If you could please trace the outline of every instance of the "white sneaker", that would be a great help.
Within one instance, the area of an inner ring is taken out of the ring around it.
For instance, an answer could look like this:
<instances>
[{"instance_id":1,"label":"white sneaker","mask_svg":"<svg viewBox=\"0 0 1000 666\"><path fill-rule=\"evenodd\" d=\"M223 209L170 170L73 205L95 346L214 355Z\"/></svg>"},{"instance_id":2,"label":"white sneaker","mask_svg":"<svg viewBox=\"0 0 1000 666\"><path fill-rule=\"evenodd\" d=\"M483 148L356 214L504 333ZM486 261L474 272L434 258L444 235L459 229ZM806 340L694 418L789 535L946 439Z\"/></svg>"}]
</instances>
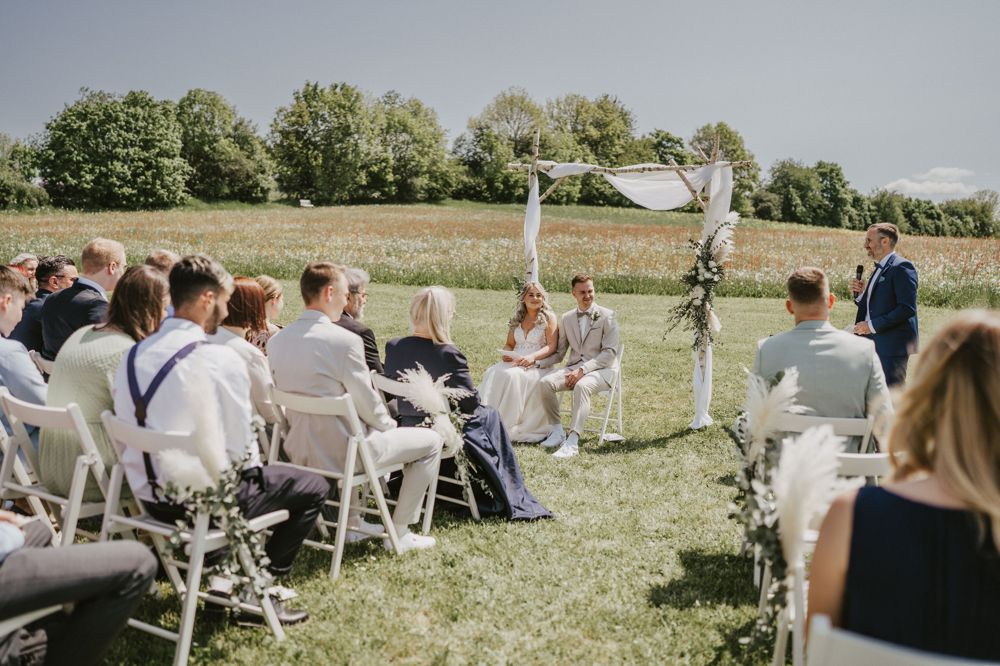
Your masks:
<instances>
[{"instance_id":1,"label":"white sneaker","mask_svg":"<svg viewBox=\"0 0 1000 666\"><path fill-rule=\"evenodd\" d=\"M404 553L410 550L415 550L432 548L436 545L436 541L434 537L417 534L409 530L407 533L398 537L400 554ZM386 539L383 544L386 549L392 551L392 544L390 540Z\"/></svg>"},{"instance_id":2,"label":"white sneaker","mask_svg":"<svg viewBox=\"0 0 1000 666\"><path fill-rule=\"evenodd\" d=\"M542 441L541 445L546 448L552 448L562 444L566 436L563 426L559 424L552 430L546 439Z\"/></svg>"},{"instance_id":3,"label":"white sneaker","mask_svg":"<svg viewBox=\"0 0 1000 666\"><path fill-rule=\"evenodd\" d=\"M571 432L562 445L553 455L553 457L562 459L572 457L578 455L579 451L578 441L579 437L575 432Z\"/></svg>"}]
</instances>

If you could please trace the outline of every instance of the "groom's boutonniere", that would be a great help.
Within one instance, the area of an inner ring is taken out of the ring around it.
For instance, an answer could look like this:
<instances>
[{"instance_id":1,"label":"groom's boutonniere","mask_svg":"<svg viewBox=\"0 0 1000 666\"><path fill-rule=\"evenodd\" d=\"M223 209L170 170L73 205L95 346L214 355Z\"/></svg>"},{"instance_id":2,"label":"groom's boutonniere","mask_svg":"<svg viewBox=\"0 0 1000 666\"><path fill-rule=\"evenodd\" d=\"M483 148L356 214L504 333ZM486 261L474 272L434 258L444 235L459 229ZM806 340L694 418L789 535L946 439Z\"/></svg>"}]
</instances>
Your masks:
<instances>
[{"instance_id":1,"label":"groom's boutonniere","mask_svg":"<svg viewBox=\"0 0 1000 666\"><path fill-rule=\"evenodd\" d=\"M600 311L595 310L589 314L589 316L593 322L597 322L601 315Z\"/></svg>"}]
</instances>

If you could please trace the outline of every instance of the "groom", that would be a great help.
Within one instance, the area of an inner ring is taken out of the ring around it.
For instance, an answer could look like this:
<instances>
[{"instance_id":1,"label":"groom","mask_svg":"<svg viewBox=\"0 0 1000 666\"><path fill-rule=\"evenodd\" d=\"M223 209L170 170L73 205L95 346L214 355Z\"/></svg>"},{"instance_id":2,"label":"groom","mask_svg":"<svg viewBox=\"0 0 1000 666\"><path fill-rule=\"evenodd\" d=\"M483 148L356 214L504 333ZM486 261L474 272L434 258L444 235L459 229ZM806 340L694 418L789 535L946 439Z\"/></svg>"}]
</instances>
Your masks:
<instances>
[{"instance_id":1,"label":"groom","mask_svg":"<svg viewBox=\"0 0 1000 666\"><path fill-rule=\"evenodd\" d=\"M609 389L618 365L619 331L614 311L594 304L595 292L592 277L578 273L572 279L572 293L577 302L577 307L564 314L560 322L557 352L538 363L538 367L549 367L561 361L569 346L570 356L566 366L545 376L539 383L538 390L548 422L554 424L553 430L541 444L549 448L561 445L553 457L568 458L578 454L579 440L589 413L592 394ZM572 412L568 437L560 423L558 391L573 391Z\"/></svg>"}]
</instances>

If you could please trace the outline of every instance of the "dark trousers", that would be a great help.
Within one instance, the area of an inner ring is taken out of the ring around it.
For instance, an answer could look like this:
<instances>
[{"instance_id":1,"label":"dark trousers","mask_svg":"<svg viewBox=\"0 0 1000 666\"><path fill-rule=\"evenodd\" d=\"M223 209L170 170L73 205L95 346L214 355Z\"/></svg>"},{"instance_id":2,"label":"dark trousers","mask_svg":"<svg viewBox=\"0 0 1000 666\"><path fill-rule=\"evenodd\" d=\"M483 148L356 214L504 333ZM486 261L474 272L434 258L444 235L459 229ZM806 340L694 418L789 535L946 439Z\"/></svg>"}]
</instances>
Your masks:
<instances>
[{"instance_id":1,"label":"dark trousers","mask_svg":"<svg viewBox=\"0 0 1000 666\"><path fill-rule=\"evenodd\" d=\"M880 360L886 379L887 385L890 387L901 385L905 382L909 356L904 354L903 356L879 356Z\"/></svg>"},{"instance_id":2,"label":"dark trousers","mask_svg":"<svg viewBox=\"0 0 1000 666\"><path fill-rule=\"evenodd\" d=\"M26 547L12 553L0 566L0 618L5 618L53 605L74 603L71 614L58 611L0 639L0 664L97 664L115 637L119 633L149 587L157 568L156 559L146 546L130 541L118 541L54 548ZM26 543L38 543L30 532L26 529Z\"/></svg>"},{"instance_id":3,"label":"dark trousers","mask_svg":"<svg viewBox=\"0 0 1000 666\"><path fill-rule=\"evenodd\" d=\"M250 519L276 510L285 509L289 511L289 520L274 526L265 548L270 561L269 569L274 576L289 573L295 557L313 527L329 491L329 484L323 477L312 473L279 466L254 468L245 472L238 493L238 503L246 518ZM145 508L155 519L170 523L185 519L184 507L168 503L157 503L143 502Z\"/></svg>"}]
</instances>

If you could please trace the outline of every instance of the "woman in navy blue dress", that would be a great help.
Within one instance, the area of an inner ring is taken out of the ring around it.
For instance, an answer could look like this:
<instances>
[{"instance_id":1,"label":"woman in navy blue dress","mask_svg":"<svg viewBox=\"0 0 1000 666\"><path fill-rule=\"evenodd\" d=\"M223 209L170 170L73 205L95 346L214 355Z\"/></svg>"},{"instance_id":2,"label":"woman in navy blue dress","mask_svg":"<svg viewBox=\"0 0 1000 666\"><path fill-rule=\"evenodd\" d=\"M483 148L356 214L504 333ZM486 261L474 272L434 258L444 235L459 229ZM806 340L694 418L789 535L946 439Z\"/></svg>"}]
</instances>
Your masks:
<instances>
[{"instance_id":1,"label":"woman in navy blue dress","mask_svg":"<svg viewBox=\"0 0 1000 666\"><path fill-rule=\"evenodd\" d=\"M917 371L902 398L889 439L894 467L894 481L881 487L866 487L838 498L823 522L811 567L808 613L829 615L833 624L857 633L920 650L977 659L1000 660L1000 312L977 310L961 313L945 326L922 354Z\"/></svg>"},{"instance_id":2,"label":"woman in navy blue dress","mask_svg":"<svg viewBox=\"0 0 1000 666\"><path fill-rule=\"evenodd\" d=\"M470 374L466 358L450 339L450 322L454 312L454 296L446 288L434 286L422 289L412 299L410 313L413 335L391 340L386 344L384 370L387 377L397 379L400 371L421 366L435 379L445 374L450 374L446 386L468 390L471 394L459 402L459 409L469 417L463 429L464 451L473 464L470 472L474 477L472 485L481 514L504 514L509 520L532 520L552 517L551 513L537 501L526 487L511 441L495 408L481 404ZM401 397L398 403L400 426L420 426L426 415ZM480 480L490 489L488 494L481 489ZM452 461L443 461L442 470Z\"/></svg>"}]
</instances>

